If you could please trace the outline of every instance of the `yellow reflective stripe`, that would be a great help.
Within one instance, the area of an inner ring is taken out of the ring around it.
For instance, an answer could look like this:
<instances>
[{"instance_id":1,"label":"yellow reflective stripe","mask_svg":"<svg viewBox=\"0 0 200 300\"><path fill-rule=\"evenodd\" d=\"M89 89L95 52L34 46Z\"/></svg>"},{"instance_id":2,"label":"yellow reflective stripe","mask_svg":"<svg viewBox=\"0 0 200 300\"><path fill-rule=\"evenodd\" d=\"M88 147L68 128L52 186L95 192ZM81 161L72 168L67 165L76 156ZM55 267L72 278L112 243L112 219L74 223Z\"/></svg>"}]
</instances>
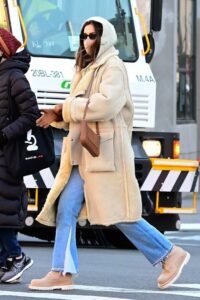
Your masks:
<instances>
[{"instance_id":1,"label":"yellow reflective stripe","mask_svg":"<svg viewBox=\"0 0 200 300\"><path fill-rule=\"evenodd\" d=\"M174 159L160 159L150 158L150 159L152 163L152 169L157 170L173 170L178 171L176 170L185 171L196 171L199 166L199 162L195 160Z\"/></svg>"}]
</instances>

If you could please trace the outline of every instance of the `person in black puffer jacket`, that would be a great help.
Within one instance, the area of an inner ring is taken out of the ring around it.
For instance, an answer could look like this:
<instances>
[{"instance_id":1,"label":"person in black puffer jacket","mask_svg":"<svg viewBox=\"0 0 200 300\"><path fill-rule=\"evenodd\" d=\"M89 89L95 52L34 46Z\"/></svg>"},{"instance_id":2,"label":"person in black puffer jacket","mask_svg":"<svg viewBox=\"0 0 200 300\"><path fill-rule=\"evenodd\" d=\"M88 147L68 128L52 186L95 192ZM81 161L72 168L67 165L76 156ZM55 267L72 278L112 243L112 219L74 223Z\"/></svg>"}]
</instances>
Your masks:
<instances>
[{"instance_id":1,"label":"person in black puffer jacket","mask_svg":"<svg viewBox=\"0 0 200 300\"><path fill-rule=\"evenodd\" d=\"M4 29L0 28L0 278L1 282L16 282L25 270L31 266L34 261L23 253L17 239L17 230L21 229L24 225L27 209L27 195L25 186L23 182L23 178L14 178L9 172L3 152L3 148L7 142L16 139L25 133L35 125L36 120L40 114L35 95L32 91L28 82L24 74L28 71L30 62L30 56L26 50L16 53L21 44L10 32ZM8 87L10 88L11 96L17 109L18 117L13 123L10 119L8 105Z\"/></svg>"}]
</instances>

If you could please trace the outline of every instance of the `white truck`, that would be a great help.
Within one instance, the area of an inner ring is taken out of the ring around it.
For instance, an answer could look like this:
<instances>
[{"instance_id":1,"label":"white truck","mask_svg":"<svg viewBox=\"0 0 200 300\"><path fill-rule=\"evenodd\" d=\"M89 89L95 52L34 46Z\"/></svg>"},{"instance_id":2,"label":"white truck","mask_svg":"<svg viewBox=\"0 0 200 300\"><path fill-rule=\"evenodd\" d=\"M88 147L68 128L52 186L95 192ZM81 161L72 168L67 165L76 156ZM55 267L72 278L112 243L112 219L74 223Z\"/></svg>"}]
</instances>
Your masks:
<instances>
[{"instance_id":1,"label":"white truck","mask_svg":"<svg viewBox=\"0 0 200 300\"><path fill-rule=\"evenodd\" d=\"M173 133L150 131L155 127L156 82L149 65L154 53L154 46L153 31L161 30L162 0L152 0L149 13L150 27L150 32L146 33L143 15L139 12L136 0L24 0L0 0L0 25L11 31L23 44L31 55L31 65L27 75L32 88L36 95L40 108L51 107L64 101L70 92L71 81L74 70L74 56L79 44L79 33L83 22L89 17L98 15L106 18L114 25L118 36L117 48L120 56L125 63L129 77L130 87L135 109L133 128L132 143L135 154L136 175L141 188L143 205L143 216L161 231L179 229L179 214L172 208L181 208L180 183L176 188L164 191L160 194L159 205L171 208L167 212L156 210L158 205L156 196L162 183L155 182L154 187L144 188L149 173L152 167L152 158L166 158L177 159L179 155L179 134ZM28 189L29 199L28 213L24 230L27 234L40 237L49 240L54 238L54 229L42 226L35 221L35 217L42 208L48 192L52 185L59 166L62 139L66 132L54 128L56 163L50 168L43 170L36 174L24 177L25 183ZM118 247L126 247L130 243L113 227L106 228L99 226L92 227L86 222L78 225L77 236L78 243L84 245L102 245L111 244ZM193 180L193 189L196 189L197 173Z\"/></svg>"}]
</instances>

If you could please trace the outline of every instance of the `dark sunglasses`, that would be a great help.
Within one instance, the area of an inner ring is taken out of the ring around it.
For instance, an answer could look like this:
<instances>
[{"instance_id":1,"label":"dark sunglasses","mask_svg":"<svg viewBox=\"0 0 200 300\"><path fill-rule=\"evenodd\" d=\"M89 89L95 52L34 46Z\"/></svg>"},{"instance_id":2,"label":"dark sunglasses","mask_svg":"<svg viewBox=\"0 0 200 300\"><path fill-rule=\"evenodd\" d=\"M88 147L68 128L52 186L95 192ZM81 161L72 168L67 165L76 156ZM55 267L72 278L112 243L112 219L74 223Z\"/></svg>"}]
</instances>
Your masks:
<instances>
[{"instance_id":1,"label":"dark sunglasses","mask_svg":"<svg viewBox=\"0 0 200 300\"><path fill-rule=\"evenodd\" d=\"M97 38L97 34L96 33L92 33L86 34L88 33L82 33L81 35L80 33L80 38L81 40L85 40L89 37L90 40L95 40Z\"/></svg>"}]
</instances>

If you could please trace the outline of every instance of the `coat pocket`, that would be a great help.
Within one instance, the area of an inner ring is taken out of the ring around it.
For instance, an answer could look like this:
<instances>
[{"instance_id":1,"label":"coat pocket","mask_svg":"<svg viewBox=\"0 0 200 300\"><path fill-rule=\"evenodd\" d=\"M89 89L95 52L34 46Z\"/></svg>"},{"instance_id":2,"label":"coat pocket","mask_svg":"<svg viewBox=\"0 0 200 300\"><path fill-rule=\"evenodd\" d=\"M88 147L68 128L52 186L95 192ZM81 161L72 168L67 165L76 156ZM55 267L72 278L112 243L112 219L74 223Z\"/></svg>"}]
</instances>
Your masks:
<instances>
[{"instance_id":1,"label":"coat pocket","mask_svg":"<svg viewBox=\"0 0 200 300\"><path fill-rule=\"evenodd\" d=\"M88 151L84 149L85 155L86 171L91 172L98 172L115 171L114 149L114 131L110 132L101 132L100 135L100 155L97 157L93 157Z\"/></svg>"}]
</instances>

